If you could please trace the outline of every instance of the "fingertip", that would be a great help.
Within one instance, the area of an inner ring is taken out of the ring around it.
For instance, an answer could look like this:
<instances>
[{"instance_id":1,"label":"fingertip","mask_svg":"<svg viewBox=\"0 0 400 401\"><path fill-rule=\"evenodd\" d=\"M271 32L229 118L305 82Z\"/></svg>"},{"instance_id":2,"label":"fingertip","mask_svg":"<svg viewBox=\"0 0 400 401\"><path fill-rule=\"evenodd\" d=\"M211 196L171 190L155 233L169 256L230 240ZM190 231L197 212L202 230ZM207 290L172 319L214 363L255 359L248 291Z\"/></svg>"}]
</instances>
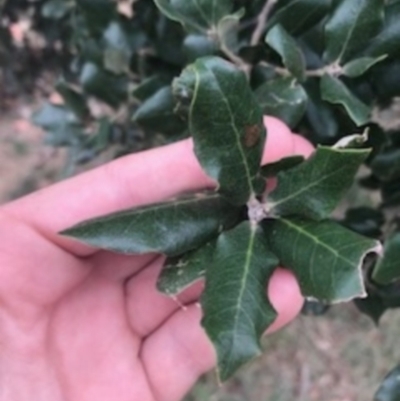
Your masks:
<instances>
[{"instance_id":1,"label":"fingertip","mask_svg":"<svg viewBox=\"0 0 400 401\"><path fill-rule=\"evenodd\" d=\"M300 135L296 134L293 134L293 150L295 155L301 155L307 158L313 153L315 149L313 145L306 139Z\"/></svg>"},{"instance_id":2,"label":"fingertip","mask_svg":"<svg viewBox=\"0 0 400 401\"><path fill-rule=\"evenodd\" d=\"M267 331L267 333L275 332L286 325L294 319L300 312L304 302L304 299L301 293L297 280L292 272L288 270L280 268L275 271L269 283L268 292L270 301L277 312L278 316L274 323L270 327Z\"/></svg>"},{"instance_id":3,"label":"fingertip","mask_svg":"<svg viewBox=\"0 0 400 401\"><path fill-rule=\"evenodd\" d=\"M275 117L265 116L264 119L264 123L267 129L267 140L266 142L263 160L263 164L270 163L277 161L284 157L289 156L293 153L294 147L293 138L293 134L288 126L283 122Z\"/></svg>"}]
</instances>

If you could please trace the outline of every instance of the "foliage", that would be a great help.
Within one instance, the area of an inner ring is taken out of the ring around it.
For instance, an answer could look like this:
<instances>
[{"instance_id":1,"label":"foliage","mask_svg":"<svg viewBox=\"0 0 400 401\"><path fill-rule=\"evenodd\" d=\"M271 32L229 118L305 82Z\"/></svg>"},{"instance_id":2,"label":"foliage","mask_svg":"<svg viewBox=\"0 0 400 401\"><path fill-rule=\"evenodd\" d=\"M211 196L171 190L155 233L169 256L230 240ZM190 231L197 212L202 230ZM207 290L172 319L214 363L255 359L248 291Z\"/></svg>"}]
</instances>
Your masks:
<instances>
[{"instance_id":1,"label":"foliage","mask_svg":"<svg viewBox=\"0 0 400 401\"><path fill-rule=\"evenodd\" d=\"M400 50L400 0L220 0L77 0L73 1L47 0L40 3L41 17L65 28L63 40L72 58L56 88L64 100L64 105L46 105L33 119L47 131L49 141L56 146L69 146L75 164L85 163L106 150L116 156L192 136L197 158L207 174L218 182L218 191L195 194L191 197L129 211L83 223L63 233L102 248L125 253L160 252L170 256L158 284L162 291L174 295L196 280L206 278L206 287L202 300L204 311L203 326L217 349L219 377L224 381L242 364L260 353L259 338L275 317L275 311L264 295L266 284L279 263L295 271L304 296L328 303L356 300L357 307L378 322L386 309L400 306L399 222L397 212L400 201L400 137L398 131L385 131L376 120L374 110L389 106L395 97L400 95ZM318 146L311 159L293 158L260 169L261 156L267 136L262 122L262 114L275 115ZM342 206L346 210L344 218L332 213L349 188L365 196L357 204L348 199ZM277 175L277 188L265 191L265 182ZM361 134L367 130L368 140L363 136L347 137L349 133ZM102 105L100 113L94 109L93 103Z\"/></svg>"}]
</instances>

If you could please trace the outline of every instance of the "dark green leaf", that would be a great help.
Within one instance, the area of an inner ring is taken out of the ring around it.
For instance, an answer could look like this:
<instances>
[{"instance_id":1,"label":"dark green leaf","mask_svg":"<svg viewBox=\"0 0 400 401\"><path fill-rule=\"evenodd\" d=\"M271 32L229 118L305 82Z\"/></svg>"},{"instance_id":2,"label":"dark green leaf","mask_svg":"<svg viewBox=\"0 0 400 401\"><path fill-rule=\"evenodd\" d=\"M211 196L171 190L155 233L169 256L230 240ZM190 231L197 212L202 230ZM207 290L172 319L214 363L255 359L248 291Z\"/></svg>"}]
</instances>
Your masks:
<instances>
[{"instance_id":1,"label":"dark green leaf","mask_svg":"<svg viewBox=\"0 0 400 401\"><path fill-rule=\"evenodd\" d=\"M169 78L158 75L155 75L145 79L133 89L132 94L133 97L141 101L143 101L149 98L169 83Z\"/></svg>"},{"instance_id":2,"label":"dark green leaf","mask_svg":"<svg viewBox=\"0 0 400 401\"><path fill-rule=\"evenodd\" d=\"M385 59L388 56L384 55L383 56L374 58L372 57L364 57L353 60L349 62L343 66L343 71L344 75L354 78L362 75L366 72L372 67L376 64Z\"/></svg>"},{"instance_id":3,"label":"dark green leaf","mask_svg":"<svg viewBox=\"0 0 400 401\"><path fill-rule=\"evenodd\" d=\"M307 94L301 85L298 84L295 79L288 77L284 77L268 81L263 84L256 90L255 95L264 114L274 116L283 120L291 127L295 127L304 115L307 107L308 98Z\"/></svg>"},{"instance_id":4,"label":"dark green leaf","mask_svg":"<svg viewBox=\"0 0 400 401\"><path fill-rule=\"evenodd\" d=\"M245 14L245 10L243 8L237 12L231 15L227 15L220 20L217 27L217 35L220 46L227 48L234 52L239 51L239 37L238 39L239 25L240 21Z\"/></svg>"},{"instance_id":5,"label":"dark green leaf","mask_svg":"<svg viewBox=\"0 0 400 401\"><path fill-rule=\"evenodd\" d=\"M384 379L380 387L374 397L374 401L400 401L400 366L395 367Z\"/></svg>"},{"instance_id":6,"label":"dark green leaf","mask_svg":"<svg viewBox=\"0 0 400 401\"><path fill-rule=\"evenodd\" d=\"M59 20L66 16L73 6L73 2L64 0L47 0L42 7L42 16L50 19Z\"/></svg>"},{"instance_id":7,"label":"dark green leaf","mask_svg":"<svg viewBox=\"0 0 400 401\"><path fill-rule=\"evenodd\" d=\"M252 195L258 192L259 170L266 136L262 113L243 72L230 63L218 57L210 57L197 60L196 63L187 67L179 78L174 81L174 92L180 103L189 106L189 129L193 137L196 155L207 174L219 182L221 193L225 195L233 202L237 204L245 204Z\"/></svg>"},{"instance_id":8,"label":"dark green leaf","mask_svg":"<svg viewBox=\"0 0 400 401\"><path fill-rule=\"evenodd\" d=\"M184 130L186 126L184 122L175 112L176 103L172 94L171 87L167 85L167 87L162 88L146 100L136 111L132 119L144 128L157 132L172 133L170 134L178 133Z\"/></svg>"},{"instance_id":9,"label":"dark green leaf","mask_svg":"<svg viewBox=\"0 0 400 401\"><path fill-rule=\"evenodd\" d=\"M303 55L295 40L287 32L281 25L277 24L269 31L266 37L266 43L280 55L283 63L290 73L300 81L305 80L305 60Z\"/></svg>"},{"instance_id":10,"label":"dark green leaf","mask_svg":"<svg viewBox=\"0 0 400 401\"><path fill-rule=\"evenodd\" d=\"M345 219L340 223L348 228L362 235L374 238L379 238L381 235L381 226L384 224L385 220L383 213L379 210L367 207L360 207L356 208L353 208L346 211Z\"/></svg>"},{"instance_id":11,"label":"dark green leaf","mask_svg":"<svg viewBox=\"0 0 400 401\"><path fill-rule=\"evenodd\" d=\"M206 56L212 55L216 52L218 48L215 42L206 36L197 34L192 34L187 36L184 42L184 51L186 55L189 62L194 62L198 58Z\"/></svg>"},{"instance_id":12,"label":"dark green leaf","mask_svg":"<svg viewBox=\"0 0 400 401\"><path fill-rule=\"evenodd\" d=\"M276 258L267 248L265 238L261 228L253 225L249 222L245 222L230 231L225 232L218 238L214 252L212 264L206 271L206 287L202 300L204 315L202 323L217 352L219 377L223 381L227 379L242 365L261 353L260 338L269 325L275 320L276 314L272 306L267 299L266 294L267 283L278 262Z\"/></svg>"},{"instance_id":13,"label":"dark green leaf","mask_svg":"<svg viewBox=\"0 0 400 401\"><path fill-rule=\"evenodd\" d=\"M231 13L232 9L232 0L220 0L216 1L204 0L154 0L158 8L169 18L182 24L189 32L206 33L211 29L217 27L218 23L222 18Z\"/></svg>"},{"instance_id":14,"label":"dark green leaf","mask_svg":"<svg viewBox=\"0 0 400 401\"><path fill-rule=\"evenodd\" d=\"M57 82L55 87L58 93L62 96L66 106L70 108L79 119L84 119L89 116L90 113L84 96L69 85L65 82L66 81L62 79Z\"/></svg>"},{"instance_id":15,"label":"dark green leaf","mask_svg":"<svg viewBox=\"0 0 400 401\"><path fill-rule=\"evenodd\" d=\"M238 217L238 210L216 193L203 193L169 201L164 203L151 205L124 211L85 222L61 233L95 247L125 254L163 253L169 256L179 255L202 245L218 234L221 230L234 224Z\"/></svg>"},{"instance_id":16,"label":"dark green leaf","mask_svg":"<svg viewBox=\"0 0 400 401\"><path fill-rule=\"evenodd\" d=\"M339 0L334 3L335 7L329 19L326 23L326 45L325 58L328 62L340 64L343 61L348 61L355 52L362 50L369 40L377 34L383 23L384 13L384 2L381 0Z\"/></svg>"},{"instance_id":17,"label":"dark green leaf","mask_svg":"<svg viewBox=\"0 0 400 401\"><path fill-rule=\"evenodd\" d=\"M368 294L367 298L354 299L356 300L354 302L359 311L366 315L370 317L377 326L381 318L384 314L387 309L383 301L379 296L375 296Z\"/></svg>"},{"instance_id":18,"label":"dark green leaf","mask_svg":"<svg viewBox=\"0 0 400 401\"><path fill-rule=\"evenodd\" d=\"M126 100L128 92L128 84L126 76L116 76L105 71L95 64L93 63L85 63L80 74L80 83L87 94L94 96L104 101L114 107L117 107L122 101Z\"/></svg>"},{"instance_id":19,"label":"dark green leaf","mask_svg":"<svg viewBox=\"0 0 400 401\"><path fill-rule=\"evenodd\" d=\"M308 98L307 110L306 113L307 119L310 125L310 136L315 144L332 144L333 141L337 140L339 133L339 122L335 113L334 106L322 100L319 82L316 80L307 80L305 83L305 88L307 92Z\"/></svg>"},{"instance_id":20,"label":"dark green leaf","mask_svg":"<svg viewBox=\"0 0 400 401\"><path fill-rule=\"evenodd\" d=\"M400 178L400 149L396 148L389 148L376 155L371 164L374 175L383 181L388 181L395 180Z\"/></svg>"},{"instance_id":21,"label":"dark green leaf","mask_svg":"<svg viewBox=\"0 0 400 401\"><path fill-rule=\"evenodd\" d=\"M379 34L374 37L369 46L365 52L367 54L374 57L388 54L393 57L398 57L400 54L400 48L399 44L400 36L400 26L399 22L400 16L400 2L396 2L385 7L385 19L383 28Z\"/></svg>"},{"instance_id":22,"label":"dark green leaf","mask_svg":"<svg viewBox=\"0 0 400 401\"><path fill-rule=\"evenodd\" d=\"M108 24L111 20L115 18L117 14L116 7L116 2L112 0L76 0L76 2L86 19L87 23L89 27L93 32L97 33L103 30Z\"/></svg>"},{"instance_id":23,"label":"dark green leaf","mask_svg":"<svg viewBox=\"0 0 400 401\"><path fill-rule=\"evenodd\" d=\"M311 297L327 303L334 303L348 301L357 297L362 297L366 295L362 275L362 262L367 253L374 252L380 250L379 242L361 236L333 222L328 221L316 222L292 218L266 221L264 225L270 248L276 254L283 266L291 268L298 279L302 294L307 297Z\"/></svg>"},{"instance_id":24,"label":"dark green leaf","mask_svg":"<svg viewBox=\"0 0 400 401\"><path fill-rule=\"evenodd\" d=\"M278 2L277 6L268 22L268 29L278 23L284 26L287 31L292 34L299 35L313 26L325 16L331 5L331 0L282 0Z\"/></svg>"},{"instance_id":25,"label":"dark green leaf","mask_svg":"<svg viewBox=\"0 0 400 401\"><path fill-rule=\"evenodd\" d=\"M384 246L384 253L382 258L378 262L374 270L373 275L373 279L380 284L386 285L390 283L395 280L400 278L400 233L396 233L386 240Z\"/></svg>"},{"instance_id":26,"label":"dark green leaf","mask_svg":"<svg viewBox=\"0 0 400 401\"><path fill-rule=\"evenodd\" d=\"M321 80L321 91L323 100L327 101L333 104L339 104L344 107L352 120L359 126L366 124L369 121L371 113L371 108L362 102L346 87L344 83L337 78L328 75L324 75Z\"/></svg>"},{"instance_id":27,"label":"dark green leaf","mask_svg":"<svg viewBox=\"0 0 400 401\"><path fill-rule=\"evenodd\" d=\"M212 258L215 242L213 241L198 249L190 252L179 257L167 259L157 283L157 286L160 291L168 295L177 295L192 284L205 276L206 269L212 264Z\"/></svg>"},{"instance_id":28,"label":"dark green leaf","mask_svg":"<svg viewBox=\"0 0 400 401\"><path fill-rule=\"evenodd\" d=\"M292 169L300 164L305 160L303 156L290 156L292 157L287 157L280 160L274 163L268 164L262 167L261 172L262 176L266 178L274 177L280 172Z\"/></svg>"},{"instance_id":29,"label":"dark green leaf","mask_svg":"<svg viewBox=\"0 0 400 401\"><path fill-rule=\"evenodd\" d=\"M293 169L279 173L277 177L278 181L277 187L268 197L265 205L268 212L272 215L278 216L297 215L317 220L325 219L329 216L343 196L353 183L354 177L360 166L369 154L369 150L349 149L337 149L320 146L308 160Z\"/></svg>"}]
</instances>

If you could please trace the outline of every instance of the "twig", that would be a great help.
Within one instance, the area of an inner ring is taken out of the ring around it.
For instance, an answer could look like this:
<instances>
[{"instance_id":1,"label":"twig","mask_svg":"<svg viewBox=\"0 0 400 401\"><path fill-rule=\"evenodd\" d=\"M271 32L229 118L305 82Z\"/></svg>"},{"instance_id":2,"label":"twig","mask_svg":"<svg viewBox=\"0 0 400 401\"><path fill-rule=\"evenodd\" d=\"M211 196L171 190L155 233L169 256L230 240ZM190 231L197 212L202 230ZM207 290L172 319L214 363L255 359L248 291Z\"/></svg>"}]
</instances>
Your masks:
<instances>
[{"instance_id":1,"label":"twig","mask_svg":"<svg viewBox=\"0 0 400 401\"><path fill-rule=\"evenodd\" d=\"M258 44L262 36L265 29L268 18L271 11L273 7L277 2L279 0L267 0L258 18L256 27L254 31L250 42L251 46L254 46Z\"/></svg>"},{"instance_id":2,"label":"twig","mask_svg":"<svg viewBox=\"0 0 400 401\"><path fill-rule=\"evenodd\" d=\"M223 43L220 44L220 49L228 59L238 66L245 74L249 77L251 69L251 66L244 61L243 59L238 56L233 52Z\"/></svg>"}]
</instances>

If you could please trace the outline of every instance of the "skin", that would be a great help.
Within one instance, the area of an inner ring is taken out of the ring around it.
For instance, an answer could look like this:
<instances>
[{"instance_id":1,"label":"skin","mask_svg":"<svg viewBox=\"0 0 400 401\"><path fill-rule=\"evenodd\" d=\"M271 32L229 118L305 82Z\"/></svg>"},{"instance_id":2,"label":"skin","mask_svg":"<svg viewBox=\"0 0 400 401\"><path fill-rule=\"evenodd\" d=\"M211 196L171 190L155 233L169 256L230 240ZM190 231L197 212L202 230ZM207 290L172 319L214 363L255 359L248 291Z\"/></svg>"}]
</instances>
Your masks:
<instances>
[{"instance_id":1,"label":"skin","mask_svg":"<svg viewBox=\"0 0 400 401\"><path fill-rule=\"evenodd\" d=\"M86 219L122 209L160 201L186 191L215 185L202 171L193 153L191 140L129 156L33 194L0 208L0 401L110 401L179 401L201 376L215 365L215 353L200 325L201 310L197 303L204 284L196 284L183 293L176 302L156 292L155 281L164 260L160 255L123 256L97 250L59 236L58 232ZM268 287L269 296L279 316L270 331L275 331L291 321L300 311L302 300L296 280L288 270L278 269ZM269 134L264 160L275 161L285 156L297 154L308 156L312 151L311 145L276 119L266 118Z\"/></svg>"}]
</instances>

